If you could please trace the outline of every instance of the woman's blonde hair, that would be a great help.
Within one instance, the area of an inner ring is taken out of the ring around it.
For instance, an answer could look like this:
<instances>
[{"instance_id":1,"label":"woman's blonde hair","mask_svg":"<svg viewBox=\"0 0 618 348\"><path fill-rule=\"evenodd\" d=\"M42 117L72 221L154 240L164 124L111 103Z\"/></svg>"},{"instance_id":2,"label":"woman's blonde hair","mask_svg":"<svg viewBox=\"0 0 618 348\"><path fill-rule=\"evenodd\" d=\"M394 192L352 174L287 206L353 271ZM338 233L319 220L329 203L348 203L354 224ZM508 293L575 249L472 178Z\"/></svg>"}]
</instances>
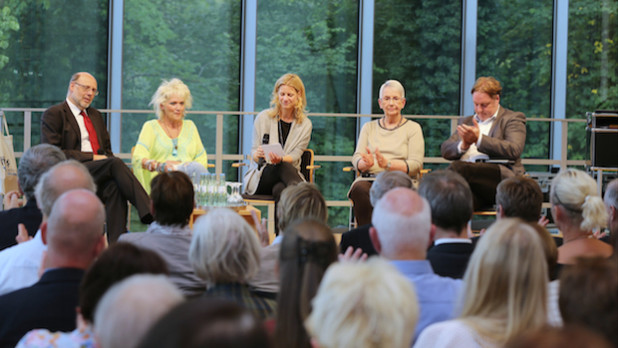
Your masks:
<instances>
[{"instance_id":1,"label":"woman's blonde hair","mask_svg":"<svg viewBox=\"0 0 618 348\"><path fill-rule=\"evenodd\" d=\"M413 285L389 263L377 257L372 257L366 262L352 263L348 262L332 264L328 269L312 302L313 310L305 322L305 326L312 337L324 348L350 347L369 348L387 347L394 348L409 348L419 316L419 306Z\"/></svg>"},{"instance_id":2,"label":"woman's blonde hair","mask_svg":"<svg viewBox=\"0 0 618 348\"><path fill-rule=\"evenodd\" d=\"M326 223L328 216L328 209L324 198L315 184L306 182L302 182L295 185L289 186L282 191L280 199L277 205L277 210L278 226L280 231L284 231L294 220L299 219L313 218Z\"/></svg>"},{"instance_id":3,"label":"woman's blonde hair","mask_svg":"<svg viewBox=\"0 0 618 348\"><path fill-rule=\"evenodd\" d=\"M473 253L464 276L464 299L461 319L485 339L496 344L503 344L525 331L540 327L546 323L546 289L548 282L547 263L541 240L534 228L522 220L508 218L499 220L490 227L480 240Z\"/></svg>"},{"instance_id":4,"label":"woman's blonde hair","mask_svg":"<svg viewBox=\"0 0 618 348\"><path fill-rule=\"evenodd\" d=\"M553 180L550 195L550 200L552 205L559 205L563 207L568 216L574 224L579 224L580 230L589 231L606 226L607 220L607 212L603 201L598 192L596 183L592 177L580 170L570 168L565 170L561 170Z\"/></svg>"},{"instance_id":5,"label":"woman's blonde hair","mask_svg":"<svg viewBox=\"0 0 618 348\"><path fill-rule=\"evenodd\" d=\"M171 97L176 96L184 100L186 109L190 109L192 105L192 95L187 85L177 78L173 78L170 80L163 80L150 101L149 105L151 105L158 119L161 119L163 114L160 105L168 101Z\"/></svg>"},{"instance_id":6,"label":"woman's blonde hair","mask_svg":"<svg viewBox=\"0 0 618 348\"><path fill-rule=\"evenodd\" d=\"M199 218L194 225L192 239L189 252L189 258L196 275L205 280L208 286L212 286L218 283L226 283L233 282L244 283L258 271L260 263L260 246L255 232L241 216L232 210L224 208L212 209L208 214Z\"/></svg>"},{"instance_id":7,"label":"woman's blonde hair","mask_svg":"<svg viewBox=\"0 0 618 348\"><path fill-rule=\"evenodd\" d=\"M294 115L297 122L301 124L306 117L306 97L304 84L298 75L290 73L282 75L276 82L272 94L270 104L271 108L268 110L268 114L272 119L281 114L281 106L278 93L281 86L284 85L294 88L298 94L298 101L295 107Z\"/></svg>"}]
</instances>

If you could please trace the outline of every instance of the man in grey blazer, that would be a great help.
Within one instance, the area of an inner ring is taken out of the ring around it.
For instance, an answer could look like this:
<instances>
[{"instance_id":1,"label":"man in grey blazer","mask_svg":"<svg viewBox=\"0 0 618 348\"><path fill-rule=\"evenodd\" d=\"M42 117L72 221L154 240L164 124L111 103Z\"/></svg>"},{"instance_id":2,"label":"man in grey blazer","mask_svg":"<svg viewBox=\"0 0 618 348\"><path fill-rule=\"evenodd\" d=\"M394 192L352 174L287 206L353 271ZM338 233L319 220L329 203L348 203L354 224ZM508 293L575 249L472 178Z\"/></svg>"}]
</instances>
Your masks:
<instances>
[{"instance_id":1,"label":"man in grey blazer","mask_svg":"<svg viewBox=\"0 0 618 348\"><path fill-rule=\"evenodd\" d=\"M492 207L495 202L496 186L503 179L524 173L521 157L526 139L525 115L520 112L515 112L500 106L500 97L502 88L499 81L492 77L479 77L471 91L476 115L460 118L456 132L441 145L441 153L444 158L453 161L449 167L463 176L468 182L473 193L474 205L475 210Z\"/></svg>"}]
</instances>

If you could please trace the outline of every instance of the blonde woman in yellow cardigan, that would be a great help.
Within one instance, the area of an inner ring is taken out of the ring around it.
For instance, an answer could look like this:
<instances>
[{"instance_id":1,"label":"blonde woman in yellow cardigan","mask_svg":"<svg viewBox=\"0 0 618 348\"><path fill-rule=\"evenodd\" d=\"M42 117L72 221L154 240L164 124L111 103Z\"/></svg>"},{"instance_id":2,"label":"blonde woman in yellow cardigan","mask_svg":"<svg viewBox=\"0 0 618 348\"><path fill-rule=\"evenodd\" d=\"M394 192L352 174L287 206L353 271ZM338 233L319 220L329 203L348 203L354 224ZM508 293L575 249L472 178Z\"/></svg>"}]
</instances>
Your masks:
<instances>
[{"instance_id":1,"label":"blonde woman in yellow cardigan","mask_svg":"<svg viewBox=\"0 0 618 348\"><path fill-rule=\"evenodd\" d=\"M174 78L168 81L163 81L153 96L150 103L153 107L158 119L145 122L143 126L132 157L133 172L146 191L150 194L150 182L159 172L177 170L181 165L193 162L198 163L197 167L203 171L207 171L207 155L196 126L191 120L185 120L185 110L191 108L192 98L189 88L180 79Z\"/></svg>"}]
</instances>

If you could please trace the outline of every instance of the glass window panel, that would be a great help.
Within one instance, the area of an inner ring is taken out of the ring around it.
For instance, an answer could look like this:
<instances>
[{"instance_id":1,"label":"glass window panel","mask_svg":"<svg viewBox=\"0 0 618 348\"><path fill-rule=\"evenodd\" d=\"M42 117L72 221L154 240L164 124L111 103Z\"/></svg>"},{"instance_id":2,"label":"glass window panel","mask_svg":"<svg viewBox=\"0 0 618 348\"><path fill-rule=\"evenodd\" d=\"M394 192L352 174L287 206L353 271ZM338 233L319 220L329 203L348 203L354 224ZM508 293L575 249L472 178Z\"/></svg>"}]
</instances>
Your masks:
<instances>
[{"instance_id":1,"label":"glass window panel","mask_svg":"<svg viewBox=\"0 0 618 348\"><path fill-rule=\"evenodd\" d=\"M459 95L461 60L461 1L418 0L405 2L397 0L376 0L375 9L374 40L373 113L382 114L377 102L380 87L387 79L396 79L402 83L406 91L406 106L402 112L409 115L457 115L459 111ZM416 120L422 125L425 141L425 157L440 157L440 145L450 134L450 125L443 130L439 121L433 120Z\"/></svg>"},{"instance_id":2,"label":"glass window panel","mask_svg":"<svg viewBox=\"0 0 618 348\"><path fill-rule=\"evenodd\" d=\"M610 0L570 0L569 5L568 66L567 75L567 101L566 112L568 118L586 118L586 112L592 112L596 110L618 110L618 2ZM585 127L575 126L570 122L569 127L569 159L584 159L586 155L586 138Z\"/></svg>"},{"instance_id":3,"label":"glass window panel","mask_svg":"<svg viewBox=\"0 0 618 348\"><path fill-rule=\"evenodd\" d=\"M32 107L45 108L61 102L65 99L70 78L73 73L80 71L90 72L97 78L100 95L92 102L95 108L104 108L107 94L107 85L108 1L78 0L57 1L7 0L0 2L0 59L0 106L5 107ZM9 126L14 136L15 151L23 151L23 113L7 113ZM32 126L32 144L38 144L40 140L40 113L33 113Z\"/></svg>"},{"instance_id":4,"label":"glass window panel","mask_svg":"<svg viewBox=\"0 0 618 348\"><path fill-rule=\"evenodd\" d=\"M176 1L154 0L134 0L125 2L123 65L123 109L151 109L148 103L163 79L179 78L190 87L193 98L192 110L215 110L232 111L239 109L240 33L241 1L202 1L198 0ZM145 116L124 115L122 149L127 152L135 145L144 120L156 118L154 112ZM215 153L216 122L213 115L194 115L186 116L196 123L207 152L211 155ZM224 116L224 153L238 154L238 116Z\"/></svg>"},{"instance_id":5,"label":"glass window panel","mask_svg":"<svg viewBox=\"0 0 618 348\"><path fill-rule=\"evenodd\" d=\"M503 89L501 97L501 105L512 110L523 112L528 118L549 117L551 101L552 18L553 12L552 2L531 0L514 2L506 0L478 0L477 76L492 76L501 82ZM523 157L530 158L549 158L549 124L545 122L527 122L527 137Z\"/></svg>"},{"instance_id":6,"label":"glass window panel","mask_svg":"<svg viewBox=\"0 0 618 348\"><path fill-rule=\"evenodd\" d=\"M274 84L281 75L290 72L297 73L305 84L309 112L332 113L355 113L357 104L356 85L358 38L358 2L350 0L306 0L302 1L273 0L258 2L257 64L256 83L256 111L268 108ZM356 119L346 117L324 117L316 116L311 118L313 126L312 139L309 145L317 155L343 155L350 156L354 152ZM327 199L345 200L347 191L351 182L342 172L341 167L350 163L338 164L322 162L323 167L316 172L316 182Z\"/></svg>"}]
</instances>

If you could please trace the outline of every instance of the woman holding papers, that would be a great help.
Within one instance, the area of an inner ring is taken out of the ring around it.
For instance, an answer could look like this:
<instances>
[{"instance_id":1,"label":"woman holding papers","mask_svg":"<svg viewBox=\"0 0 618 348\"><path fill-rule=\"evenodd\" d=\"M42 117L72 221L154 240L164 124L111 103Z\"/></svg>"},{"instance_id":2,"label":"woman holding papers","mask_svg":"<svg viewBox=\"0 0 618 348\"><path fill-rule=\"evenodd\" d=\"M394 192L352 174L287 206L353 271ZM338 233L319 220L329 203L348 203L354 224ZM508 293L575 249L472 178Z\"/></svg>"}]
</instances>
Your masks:
<instances>
[{"instance_id":1,"label":"woman holding papers","mask_svg":"<svg viewBox=\"0 0 618 348\"><path fill-rule=\"evenodd\" d=\"M305 114L306 100L304 86L299 76L295 74L286 74L278 79L274 87L271 99L271 108L260 112L254 122L251 169L244 175L245 192L249 194L270 195L278 202L281 192L286 187L305 180L300 172L301 155L308 145L311 136L312 124Z\"/></svg>"}]
</instances>

